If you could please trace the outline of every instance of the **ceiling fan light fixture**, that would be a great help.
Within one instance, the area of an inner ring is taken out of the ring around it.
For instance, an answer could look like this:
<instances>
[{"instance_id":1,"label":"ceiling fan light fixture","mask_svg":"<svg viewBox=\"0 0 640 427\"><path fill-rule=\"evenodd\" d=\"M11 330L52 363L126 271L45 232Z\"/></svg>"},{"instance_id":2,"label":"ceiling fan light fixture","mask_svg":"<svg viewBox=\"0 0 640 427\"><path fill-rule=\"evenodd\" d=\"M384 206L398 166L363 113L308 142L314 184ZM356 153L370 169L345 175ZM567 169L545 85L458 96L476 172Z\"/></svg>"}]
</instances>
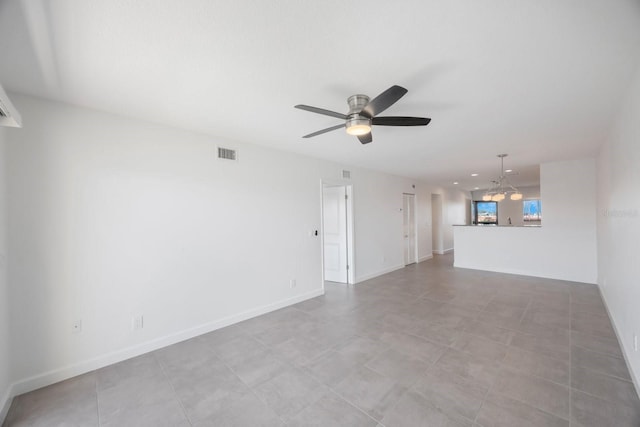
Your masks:
<instances>
[{"instance_id":1,"label":"ceiling fan light fixture","mask_svg":"<svg viewBox=\"0 0 640 427\"><path fill-rule=\"evenodd\" d=\"M367 134L371 132L371 123L370 119L366 118L359 117L355 117L348 120L346 126L346 131L349 135L358 136Z\"/></svg>"},{"instance_id":2,"label":"ceiling fan light fixture","mask_svg":"<svg viewBox=\"0 0 640 427\"><path fill-rule=\"evenodd\" d=\"M371 132L371 128L369 125L365 124L364 125L360 124L362 125L352 125L346 128L346 132L350 135L355 136L359 136L364 135Z\"/></svg>"}]
</instances>

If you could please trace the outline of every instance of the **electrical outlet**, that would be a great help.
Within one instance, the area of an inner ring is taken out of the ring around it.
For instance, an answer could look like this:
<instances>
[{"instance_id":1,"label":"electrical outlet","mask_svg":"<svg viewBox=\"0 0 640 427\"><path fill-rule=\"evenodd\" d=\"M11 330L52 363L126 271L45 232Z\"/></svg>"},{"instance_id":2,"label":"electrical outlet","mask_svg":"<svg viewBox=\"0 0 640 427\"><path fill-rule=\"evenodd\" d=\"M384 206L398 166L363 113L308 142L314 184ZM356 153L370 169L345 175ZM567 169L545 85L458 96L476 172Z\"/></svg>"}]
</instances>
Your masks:
<instances>
[{"instance_id":1,"label":"electrical outlet","mask_svg":"<svg viewBox=\"0 0 640 427\"><path fill-rule=\"evenodd\" d=\"M82 332L82 321L83 320L79 319L72 322L72 333L77 334Z\"/></svg>"},{"instance_id":2,"label":"electrical outlet","mask_svg":"<svg viewBox=\"0 0 640 427\"><path fill-rule=\"evenodd\" d=\"M132 329L134 330L138 330L143 329L144 325L144 320L143 315L137 315L132 318Z\"/></svg>"},{"instance_id":3,"label":"electrical outlet","mask_svg":"<svg viewBox=\"0 0 640 427\"><path fill-rule=\"evenodd\" d=\"M296 287L296 281L295 279L291 279L290 282L290 288L292 288L292 289Z\"/></svg>"}]
</instances>

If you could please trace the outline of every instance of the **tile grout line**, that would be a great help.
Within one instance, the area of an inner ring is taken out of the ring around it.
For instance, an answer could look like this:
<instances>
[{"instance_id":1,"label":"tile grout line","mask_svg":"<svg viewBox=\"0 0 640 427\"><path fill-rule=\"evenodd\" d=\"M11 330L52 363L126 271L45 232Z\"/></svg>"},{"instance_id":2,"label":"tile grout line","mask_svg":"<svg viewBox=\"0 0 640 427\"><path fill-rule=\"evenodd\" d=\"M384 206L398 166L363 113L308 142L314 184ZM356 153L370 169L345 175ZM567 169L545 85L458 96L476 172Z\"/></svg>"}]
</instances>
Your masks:
<instances>
[{"instance_id":1,"label":"tile grout line","mask_svg":"<svg viewBox=\"0 0 640 427\"><path fill-rule=\"evenodd\" d=\"M173 392L175 397L178 402L186 419L190 426L193 426L193 422L188 415L183 403L175 389L174 385L169 376L164 365L160 359L156 356L156 352L153 352L153 357L156 362L159 366L166 380L169 384Z\"/></svg>"},{"instance_id":2,"label":"tile grout line","mask_svg":"<svg viewBox=\"0 0 640 427\"><path fill-rule=\"evenodd\" d=\"M530 298L526 307L518 322L518 325L520 325L524 319L526 315L530 309L533 303L533 298Z\"/></svg>"},{"instance_id":3,"label":"tile grout line","mask_svg":"<svg viewBox=\"0 0 640 427\"><path fill-rule=\"evenodd\" d=\"M98 427L102 426L101 425L100 414L100 407L98 395L98 381L97 377L95 373L97 371L94 371L94 376L96 376L94 385L96 402L96 409L97 415Z\"/></svg>"},{"instance_id":4,"label":"tile grout line","mask_svg":"<svg viewBox=\"0 0 640 427\"><path fill-rule=\"evenodd\" d=\"M333 387L326 384L322 384L321 381L311 374L312 377L319 382L324 386L332 393L337 397L343 400L350 405L374 421L378 424L384 427L382 420L377 420L363 409L358 406L352 402L344 396ZM406 390L402 392L402 393L390 409L393 409L399 402L402 398L410 389L410 387L406 387ZM386 378L390 378L365 364L369 362L366 362L360 366L368 369ZM335 385L338 386L342 381ZM390 347L385 350L386 352ZM381 354L385 352L379 353ZM372 360L376 358L372 358Z\"/></svg>"},{"instance_id":5,"label":"tile grout line","mask_svg":"<svg viewBox=\"0 0 640 427\"><path fill-rule=\"evenodd\" d=\"M283 426L287 424L281 416L260 396L256 393L252 387L243 380L231 366L227 364L224 360L219 357L214 350L212 354L216 355L225 367L231 371L235 375L238 380L248 388L249 392L267 407L271 410L280 421ZM265 347L265 349L271 352L273 351L270 346L268 346L255 339L254 337L250 337L252 338ZM268 381L266 380L256 385L257 386Z\"/></svg>"},{"instance_id":6,"label":"tile grout line","mask_svg":"<svg viewBox=\"0 0 640 427\"><path fill-rule=\"evenodd\" d=\"M573 297L570 289L569 296L569 315L570 321L569 328L570 326L569 339L569 401L569 421L570 427L574 424L572 417L572 406L573 390L572 384L573 370L573 354L572 337L573 315Z\"/></svg>"},{"instance_id":7,"label":"tile grout line","mask_svg":"<svg viewBox=\"0 0 640 427\"><path fill-rule=\"evenodd\" d=\"M538 407L534 406L531 404L516 398L512 396L507 396L501 393L497 393L499 394L534 409L555 417L562 419L564 418L556 414L554 414ZM538 376L534 375L530 375L523 372L518 369L515 369L526 375L535 378L537 378L548 381L561 386L566 387L571 391L570 382L568 387L562 384L554 382ZM502 372L505 366L501 363L500 372ZM491 388L487 391L487 396L490 390L494 386L495 382L489 387ZM506 358L506 354L502 361L503 363ZM568 420L571 424L570 415ZM483 403L484 406L484 400Z\"/></svg>"},{"instance_id":8,"label":"tile grout line","mask_svg":"<svg viewBox=\"0 0 640 427\"><path fill-rule=\"evenodd\" d=\"M338 392L332 387L327 385L327 387L331 393L333 393L335 396L344 401L351 406L375 422L379 424L382 424L381 420L377 420L361 408L342 395ZM401 397L396 401L396 405L397 404L406 391L401 395ZM392 407L395 407L395 403L394 406Z\"/></svg>"},{"instance_id":9,"label":"tile grout line","mask_svg":"<svg viewBox=\"0 0 640 427\"><path fill-rule=\"evenodd\" d=\"M228 363L221 359L220 358L221 363L235 375L237 379L249 389L250 393L254 395L257 399L266 405L276 416L281 422L284 427L288 422L284 420L282 416L275 411L261 396L257 394L253 387L246 383ZM300 371L319 384L320 387L325 387L336 394L332 389L324 384L316 378L305 371L304 366L300 365L291 359L291 361L276 354L276 357L284 364L288 364L287 369L292 369ZM314 404L319 400L319 398L304 406L302 409L292 416L289 420L301 413ZM249 335L250 338L252 338L265 347L265 349L271 352L275 352L271 345L263 344L253 336ZM274 377L264 381L255 385L257 387L282 374L279 374ZM319 358L324 355L322 354L317 356ZM215 351L212 352L218 357Z\"/></svg>"},{"instance_id":10,"label":"tile grout line","mask_svg":"<svg viewBox=\"0 0 640 427\"><path fill-rule=\"evenodd\" d=\"M601 356L609 357L617 359L624 361L624 358L614 354L592 349L588 348L583 345L576 344L572 344L572 346L574 346L583 350L594 353ZM630 381L630 380L612 375L611 376L622 379L626 381ZM588 335L590 334L586 334L584 335ZM599 336L595 336L596 338Z\"/></svg>"},{"instance_id":11,"label":"tile grout line","mask_svg":"<svg viewBox=\"0 0 640 427\"><path fill-rule=\"evenodd\" d=\"M552 413L526 402L511 396L505 395L501 393L497 393L501 396L519 403L535 410L559 419L570 422L571 421L562 416Z\"/></svg>"},{"instance_id":12,"label":"tile grout line","mask_svg":"<svg viewBox=\"0 0 640 427\"><path fill-rule=\"evenodd\" d=\"M476 424L481 425L477 420L480 413L484 405L487 400L487 398L493 387L497 381L497 377L490 385L487 389L484 396L480 406L473 420L473 423ZM505 352L505 354L500 362L500 364L499 369L497 375L501 373L504 368L504 361L506 358L507 352Z\"/></svg>"}]
</instances>

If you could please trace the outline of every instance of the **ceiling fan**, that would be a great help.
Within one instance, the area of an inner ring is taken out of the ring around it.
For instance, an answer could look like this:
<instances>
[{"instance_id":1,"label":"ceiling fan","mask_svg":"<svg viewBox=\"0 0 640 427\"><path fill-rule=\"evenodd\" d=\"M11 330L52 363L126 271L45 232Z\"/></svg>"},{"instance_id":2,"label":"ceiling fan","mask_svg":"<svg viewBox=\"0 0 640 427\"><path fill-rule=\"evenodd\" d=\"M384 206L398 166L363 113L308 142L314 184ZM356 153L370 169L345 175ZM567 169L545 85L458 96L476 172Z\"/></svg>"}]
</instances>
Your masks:
<instances>
[{"instance_id":1,"label":"ceiling fan","mask_svg":"<svg viewBox=\"0 0 640 427\"><path fill-rule=\"evenodd\" d=\"M345 114L307 105L295 105L296 108L341 119L345 122L304 136L302 137L309 138L345 127L347 133L357 137L362 144L372 143L371 125L388 126L424 126L430 123L430 118L395 116L378 117L378 115L398 101L408 90L400 86L394 85L371 100L368 96L359 94L350 96L347 100L349 107L349 112Z\"/></svg>"}]
</instances>

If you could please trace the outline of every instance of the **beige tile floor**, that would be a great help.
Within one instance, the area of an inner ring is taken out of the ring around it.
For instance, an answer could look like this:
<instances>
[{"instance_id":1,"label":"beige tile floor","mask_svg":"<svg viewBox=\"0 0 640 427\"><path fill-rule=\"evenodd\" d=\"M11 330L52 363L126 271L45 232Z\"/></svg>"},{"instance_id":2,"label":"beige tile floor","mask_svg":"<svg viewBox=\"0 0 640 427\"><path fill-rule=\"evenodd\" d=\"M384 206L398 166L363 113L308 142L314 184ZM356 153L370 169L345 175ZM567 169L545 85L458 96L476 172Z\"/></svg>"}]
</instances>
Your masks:
<instances>
[{"instance_id":1,"label":"beige tile floor","mask_svg":"<svg viewBox=\"0 0 640 427\"><path fill-rule=\"evenodd\" d=\"M550 426L613 427L640 426L640 404L598 290L591 285L452 268L452 256L439 256L432 260L400 270L354 286L327 283L325 295L224 329L17 397L14 401L4 426L363 426L507 427Z\"/></svg>"}]
</instances>

